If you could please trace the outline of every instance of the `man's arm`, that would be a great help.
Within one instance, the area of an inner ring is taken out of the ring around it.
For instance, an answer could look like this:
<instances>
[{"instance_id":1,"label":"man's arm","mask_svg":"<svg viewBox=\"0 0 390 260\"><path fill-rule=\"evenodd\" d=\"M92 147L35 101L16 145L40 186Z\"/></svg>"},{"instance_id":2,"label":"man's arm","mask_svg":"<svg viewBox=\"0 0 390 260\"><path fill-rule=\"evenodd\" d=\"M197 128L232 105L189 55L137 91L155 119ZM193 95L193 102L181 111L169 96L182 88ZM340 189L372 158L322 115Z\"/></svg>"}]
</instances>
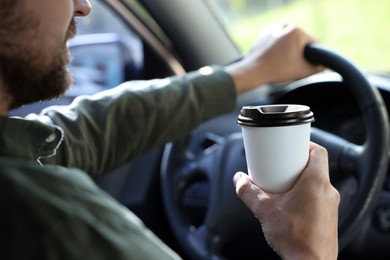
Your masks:
<instances>
[{"instance_id":1,"label":"man's arm","mask_svg":"<svg viewBox=\"0 0 390 260\"><path fill-rule=\"evenodd\" d=\"M232 79L221 67L215 66L202 69L198 72L189 73L184 76L178 76L155 80L127 82L116 88L88 97L79 98L69 106L52 107L43 111L41 119L47 123L56 125L62 128L64 133L64 139L55 156L41 161L44 163L59 164L84 170L93 177L98 177L107 172L152 149L162 147L165 143L185 137L198 125L208 119L231 111L235 106L236 95Z\"/></svg>"}]
</instances>

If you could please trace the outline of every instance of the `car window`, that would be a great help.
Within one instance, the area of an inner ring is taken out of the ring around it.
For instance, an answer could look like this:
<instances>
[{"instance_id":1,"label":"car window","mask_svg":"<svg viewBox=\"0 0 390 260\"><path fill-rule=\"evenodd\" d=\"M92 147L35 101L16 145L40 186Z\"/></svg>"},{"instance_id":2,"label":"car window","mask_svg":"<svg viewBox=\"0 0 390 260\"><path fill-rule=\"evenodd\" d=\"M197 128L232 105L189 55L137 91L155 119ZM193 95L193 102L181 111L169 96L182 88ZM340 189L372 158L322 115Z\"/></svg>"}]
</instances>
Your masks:
<instances>
[{"instance_id":1,"label":"car window","mask_svg":"<svg viewBox=\"0 0 390 260\"><path fill-rule=\"evenodd\" d=\"M86 86L88 84L96 86L96 90L114 87L126 80L139 78L142 69L143 51L142 42L139 36L127 26L101 1L91 0L93 10L89 16L77 19L77 37L69 41L70 46L73 58L70 68L76 80L75 84ZM122 69L130 64L132 71Z\"/></svg>"},{"instance_id":2,"label":"car window","mask_svg":"<svg viewBox=\"0 0 390 260\"><path fill-rule=\"evenodd\" d=\"M317 38L323 44L342 54L367 71L379 73L390 73L390 53L388 49L390 45L390 36L387 32L388 18L388 10L390 10L390 1L384 0L375 0L371 1L363 0L241 0L208 0L216 7L225 24L228 31L242 51L247 51L256 39L257 33L268 24L281 21L287 21L299 25Z\"/></svg>"}]
</instances>

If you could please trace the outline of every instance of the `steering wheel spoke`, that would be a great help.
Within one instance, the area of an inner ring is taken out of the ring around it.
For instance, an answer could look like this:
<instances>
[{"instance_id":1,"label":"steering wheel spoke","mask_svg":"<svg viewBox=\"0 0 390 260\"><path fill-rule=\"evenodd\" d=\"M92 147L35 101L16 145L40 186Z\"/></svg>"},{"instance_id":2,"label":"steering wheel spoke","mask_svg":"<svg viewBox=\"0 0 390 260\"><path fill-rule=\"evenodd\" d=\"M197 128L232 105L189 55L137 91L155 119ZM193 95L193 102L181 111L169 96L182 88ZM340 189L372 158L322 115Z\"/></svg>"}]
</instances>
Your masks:
<instances>
[{"instance_id":1,"label":"steering wheel spoke","mask_svg":"<svg viewBox=\"0 0 390 260\"><path fill-rule=\"evenodd\" d=\"M345 139L326 131L322 130L318 128L312 127L311 132L311 141L312 141L326 148L328 152L329 164L329 169L331 177L336 176L343 177L350 176L359 178L360 172L360 163L364 158L365 155L364 150L365 152L364 146L354 144L350 142Z\"/></svg>"},{"instance_id":2,"label":"steering wheel spoke","mask_svg":"<svg viewBox=\"0 0 390 260\"><path fill-rule=\"evenodd\" d=\"M221 236L212 232L206 225L203 225L198 228L190 231L187 238L191 247L191 248L195 249L198 259L211 259L215 260L220 259L225 259L221 255L221 251L224 245L224 241Z\"/></svg>"}]
</instances>

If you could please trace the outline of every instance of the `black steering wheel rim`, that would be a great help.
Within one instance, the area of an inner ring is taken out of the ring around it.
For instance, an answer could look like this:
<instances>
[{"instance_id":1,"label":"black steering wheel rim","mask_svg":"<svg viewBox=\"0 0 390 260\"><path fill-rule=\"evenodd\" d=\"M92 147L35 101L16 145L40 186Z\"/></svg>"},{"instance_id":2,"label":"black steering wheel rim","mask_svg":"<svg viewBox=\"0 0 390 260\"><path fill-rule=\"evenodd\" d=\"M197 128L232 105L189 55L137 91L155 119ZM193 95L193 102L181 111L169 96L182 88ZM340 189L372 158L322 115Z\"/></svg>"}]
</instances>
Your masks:
<instances>
[{"instance_id":1,"label":"black steering wheel rim","mask_svg":"<svg viewBox=\"0 0 390 260\"><path fill-rule=\"evenodd\" d=\"M358 185L356 194L350 202L349 212L340 216L339 223L339 244L340 248L344 248L351 239L357 227L362 221L373 205L379 194L383 186L387 171L389 156L389 128L388 117L386 107L380 94L376 88L372 87L362 72L347 59L331 50L319 45L313 44L305 48L305 58L313 63L321 64L330 69L338 73L342 76L344 84L349 87L351 92L359 104L360 110L364 120L365 128L367 133L365 143L361 146L356 146L347 142L342 148L341 154L338 157L340 167L349 168L353 167L355 171L360 171ZM333 149L332 144L322 142L312 135L312 140L324 145L329 150ZM356 160L355 153L360 153L358 162ZM330 156L336 156L333 152Z\"/></svg>"},{"instance_id":2,"label":"black steering wheel rim","mask_svg":"<svg viewBox=\"0 0 390 260\"><path fill-rule=\"evenodd\" d=\"M251 213L236 196L231 179L235 171L246 171L245 157L243 150L242 136L238 132L216 141L216 149L210 149L198 156L188 155L187 147L192 137L169 144L165 147L162 163L161 174L162 195L168 219L175 237L186 254L195 259L224 259L221 249L226 241L239 234L251 235L260 233L260 227L258 222ZM323 65L341 75L345 84L349 86L357 101L364 119L367 136L364 145L356 145L319 129L313 129L311 139L328 149L329 159L342 172L352 172L353 177L357 179L356 191L348 202L348 210L343 211L339 219L339 248L343 249L351 239L360 224L373 205L382 188L387 171L389 147L389 136L388 119L386 109L378 90L372 87L359 69L342 56L320 45L312 44L305 48L304 55L307 60L314 63ZM189 181L198 178L208 180L210 186L206 213L202 223L194 227L188 220L183 211L180 199L182 192Z\"/></svg>"}]
</instances>

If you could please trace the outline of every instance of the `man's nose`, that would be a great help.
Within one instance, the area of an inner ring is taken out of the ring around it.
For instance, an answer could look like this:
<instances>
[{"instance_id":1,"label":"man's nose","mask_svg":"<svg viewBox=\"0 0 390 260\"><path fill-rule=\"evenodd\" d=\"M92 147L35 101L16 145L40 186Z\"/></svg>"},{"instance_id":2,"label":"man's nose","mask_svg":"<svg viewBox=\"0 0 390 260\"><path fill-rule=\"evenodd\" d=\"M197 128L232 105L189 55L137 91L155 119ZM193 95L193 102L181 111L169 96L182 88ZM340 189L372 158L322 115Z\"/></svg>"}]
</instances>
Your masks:
<instances>
[{"instance_id":1,"label":"man's nose","mask_svg":"<svg viewBox=\"0 0 390 260\"><path fill-rule=\"evenodd\" d=\"M87 16L91 11L91 5L89 1L90 0L74 0L74 16Z\"/></svg>"}]
</instances>

